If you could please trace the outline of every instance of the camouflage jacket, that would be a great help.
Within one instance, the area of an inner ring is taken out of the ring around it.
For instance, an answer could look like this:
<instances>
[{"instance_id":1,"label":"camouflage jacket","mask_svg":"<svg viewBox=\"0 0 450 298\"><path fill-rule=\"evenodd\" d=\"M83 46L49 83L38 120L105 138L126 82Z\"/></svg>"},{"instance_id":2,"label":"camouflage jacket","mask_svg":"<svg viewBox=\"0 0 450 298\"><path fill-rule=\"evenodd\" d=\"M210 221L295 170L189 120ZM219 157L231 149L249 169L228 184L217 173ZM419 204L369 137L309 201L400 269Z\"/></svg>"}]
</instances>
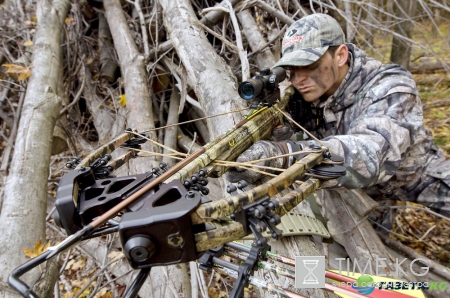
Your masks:
<instances>
[{"instance_id":1,"label":"camouflage jacket","mask_svg":"<svg viewBox=\"0 0 450 298\"><path fill-rule=\"evenodd\" d=\"M421 178L427 166L432 160L436 153L433 149L431 132L424 127L422 105L415 82L411 74L405 69L398 65L390 64L385 65L374 59L366 57L365 52L357 48L353 44L348 44L351 55L349 71L341 85L334 95L323 101L318 101L313 104L322 111L328 128L315 132L323 137L322 142L333 151L344 157L348 171L346 175L338 180L334 186L340 186L348 188L361 188L374 197L381 196L399 200L417 201L417 195L412 191L422 182Z\"/></svg>"}]
</instances>

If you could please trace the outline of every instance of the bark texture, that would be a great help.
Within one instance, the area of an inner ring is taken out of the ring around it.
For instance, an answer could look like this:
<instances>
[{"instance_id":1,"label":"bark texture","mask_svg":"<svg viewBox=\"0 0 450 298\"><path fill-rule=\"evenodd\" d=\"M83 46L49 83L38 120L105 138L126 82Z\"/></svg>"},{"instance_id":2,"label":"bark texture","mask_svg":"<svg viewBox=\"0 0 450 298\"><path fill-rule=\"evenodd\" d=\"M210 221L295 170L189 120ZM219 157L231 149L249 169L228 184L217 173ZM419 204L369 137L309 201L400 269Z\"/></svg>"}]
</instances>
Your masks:
<instances>
[{"instance_id":1,"label":"bark texture","mask_svg":"<svg viewBox=\"0 0 450 298\"><path fill-rule=\"evenodd\" d=\"M158 139L154 130L155 126L153 117L152 104L147 82L145 69L144 56L139 53L127 23L126 17L119 0L104 0L105 16L108 22L120 63L125 91L126 98L127 120L127 127L143 131L149 130L150 139L154 140ZM130 173L142 173L148 171L151 167L153 162L157 161L157 157L150 157L149 160L136 162L132 160L130 163ZM159 149L152 142L147 142L143 148L152 152L159 152Z\"/></svg>"},{"instance_id":2,"label":"bark texture","mask_svg":"<svg viewBox=\"0 0 450 298\"><path fill-rule=\"evenodd\" d=\"M395 261L381 241L367 219L363 216L359 215L357 211L342 198L340 192L332 190L322 190L317 193L322 201L322 210L330 233L335 241L344 246L349 256L353 262L357 262L362 270L369 261L371 264L371 268L381 267L386 271L381 273L395 278L404 279L411 281L416 281L416 278L407 270L404 271L406 275L403 275L401 271L397 271L394 267ZM350 192L345 192L344 195L350 195ZM382 264L382 259L384 259L384 264ZM397 276L398 272L402 276Z\"/></svg>"},{"instance_id":3,"label":"bark texture","mask_svg":"<svg viewBox=\"0 0 450 298\"><path fill-rule=\"evenodd\" d=\"M263 36L259 30L256 22L251 14L247 9L237 14L238 19L242 26L242 30L253 52L261 48L266 42ZM270 49L266 48L266 49L262 51L256 55L256 60L259 68L264 68L262 67L268 68L272 67L276 62L274 55L271 53Z\"/></svg>"},{"instance_id":4,"label":"bark texture","mask_svg":"<svg viewBox=\"0 0 450 298\"><path fill-rule=\"evenodd\" d=\"M38 27L34 42L33 71L30 77L22 111L10 170L5 187L5 194L0 217L0 229L3 234L0 240L0 297L18 297L17 293L11 293L7 281L8 276L13 269L27 260L21 248L32 248L40 238L45 243L45 222L47 195L47 182L54 127L62 106L60 97L57 93L58 87L58 80L62 80L61 65L61 33L66 16L70 7L70 1L60 0L58 1L40 1L37 5L37 11ZM29 282L34 282L40 273L38 269L23 278Z\"/></svg>"},{"instance_id":5,"label":"bark texture","mask_svg":"<svg viewBox=\"0 0 450 298\"><path fill-rule=\"evenodd\" d=\"M411 19L415 17L417 5L417 1L397 1L396 0L397 4L394 9L395 14L402 20L397 22L394 28L395 32L399 34L394 36L392 42L391 54L390 58L393 63L399 64L406 68L410 67L409 66L412 44L406 40L411 38L413 31L413 25Z\"/></svg>"},{"instance_id":6,"label":"bark texture","mask_svg":"<svg viewBox=\"0 0 450 298\"><path fill-rule=\"evenodd\" d=\"M160 3L163 9L163 15L164 25L170 34L170 38L187 72L189 79L194 83L194 90L202 107L209 116L242 108L242 102L237 93L237 82L231 70L224 61L213 49L202 30L192 23L198 20L189 1L185 0L179 0L165 1L161 0ZM207 120L211 138L215 138L241 120L240 115L232 114L228 116L211 118Z\"/></svg>"}]
</instances>

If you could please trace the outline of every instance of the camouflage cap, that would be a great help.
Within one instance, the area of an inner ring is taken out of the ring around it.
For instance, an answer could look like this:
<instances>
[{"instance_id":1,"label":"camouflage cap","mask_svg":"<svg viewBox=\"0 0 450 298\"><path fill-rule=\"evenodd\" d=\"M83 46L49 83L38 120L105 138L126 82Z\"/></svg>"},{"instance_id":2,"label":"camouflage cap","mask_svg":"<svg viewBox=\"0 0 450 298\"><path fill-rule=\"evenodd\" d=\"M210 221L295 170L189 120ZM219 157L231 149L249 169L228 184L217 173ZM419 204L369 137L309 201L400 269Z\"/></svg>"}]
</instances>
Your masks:
<instances>
[{"instance_id":1,"label":"camouflage cap","mask_svg":"<svg viewBox=\"0 0 450 298\"><path fill-rule=\"evenodd\" d=\"M285 66L306 66L311 64L318 60L326 51L331 46L337 46L345 43L345 36L340 25L335 19L328 15L324 14L311 14L296 21L289 27L283 39L282 46L282 58L272 67Z\"/></svg>"}]
</instances>

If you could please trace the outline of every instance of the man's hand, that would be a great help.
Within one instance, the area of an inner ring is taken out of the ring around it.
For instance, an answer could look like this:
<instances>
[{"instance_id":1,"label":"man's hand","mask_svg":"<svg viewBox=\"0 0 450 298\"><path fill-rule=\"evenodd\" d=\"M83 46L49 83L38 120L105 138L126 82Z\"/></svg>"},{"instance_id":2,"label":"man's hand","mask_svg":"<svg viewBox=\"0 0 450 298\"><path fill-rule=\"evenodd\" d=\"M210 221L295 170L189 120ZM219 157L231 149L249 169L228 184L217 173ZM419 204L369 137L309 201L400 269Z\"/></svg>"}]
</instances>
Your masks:
<instances>
[{"instance_id":1,"label":"man's hand","mask_svg":"<svg viewBox=\"0 0 450 298\"><path fill-rule=\"evenodd\" d=\"M293 134L293 131L289 125L279 125L272 130L271 135L274 141L277 142L289 140Z\"/></svg>"},{"instance_id":2,"label":"man's hand","mask_svg":"<svg viewBox=\"0 0 450 298\"><path fill-rule=\"evenodd\" d=\"M236 162L245 162L279 156L288 153L286 142L277 143L269 141L259 141L254 144L237 158ZM245 170L247 169L233 167L226 173L226 179L232 183L234 183L243 180L249 183L254 183L264 177L266 175L250 170ZM255 163L257 165L278 168L287 168L289 158L279 157L265 160ZM265 169L255 168L260 171L267 171Z\"/></svg>"},{"instance_id":3,"label":"man's hand","mask_svg":"<svg viewBox=\"0 0 450 298\"><path fill-rule=\"evenodd\" d=\"M245 151L237 158L236 162L244 163L251 161L261 160L261 161L253 163L254 165L265 166L275 168L286 169L292 165L296 161L298 157L297 153L308 148L320 147L318 142L312 140L308 141L302 141L294 142L290 140L277 142L265 141L258 141ZM238 167L231 167L226 174L226 178L229 182L234 183L242 180L252 184L266 176L265 174L258 172ZM257 170L271 173L275 172L267 169L256 168Z\"/></svg>"}]
</instances>

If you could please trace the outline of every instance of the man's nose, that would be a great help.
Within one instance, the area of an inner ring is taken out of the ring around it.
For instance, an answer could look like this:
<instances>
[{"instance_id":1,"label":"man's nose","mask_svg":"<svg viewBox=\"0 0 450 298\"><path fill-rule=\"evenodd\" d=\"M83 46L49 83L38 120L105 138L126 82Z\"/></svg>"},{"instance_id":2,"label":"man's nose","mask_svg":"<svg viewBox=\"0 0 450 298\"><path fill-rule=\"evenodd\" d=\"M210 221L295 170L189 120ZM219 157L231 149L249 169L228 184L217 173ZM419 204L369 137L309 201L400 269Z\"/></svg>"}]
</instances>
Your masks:
<instances>
[{"instance_id":1,"label":"man's nose","mask_svg":"<svg viewBox=\"0 0 450 298\"><path fill-rule=\"evenodd\" d=\"M291 81L293 84L300 83L304 81L308 78L308 74L304 71L296 69L295 71L291 71Z\"/></svg>"}]
</instances>

